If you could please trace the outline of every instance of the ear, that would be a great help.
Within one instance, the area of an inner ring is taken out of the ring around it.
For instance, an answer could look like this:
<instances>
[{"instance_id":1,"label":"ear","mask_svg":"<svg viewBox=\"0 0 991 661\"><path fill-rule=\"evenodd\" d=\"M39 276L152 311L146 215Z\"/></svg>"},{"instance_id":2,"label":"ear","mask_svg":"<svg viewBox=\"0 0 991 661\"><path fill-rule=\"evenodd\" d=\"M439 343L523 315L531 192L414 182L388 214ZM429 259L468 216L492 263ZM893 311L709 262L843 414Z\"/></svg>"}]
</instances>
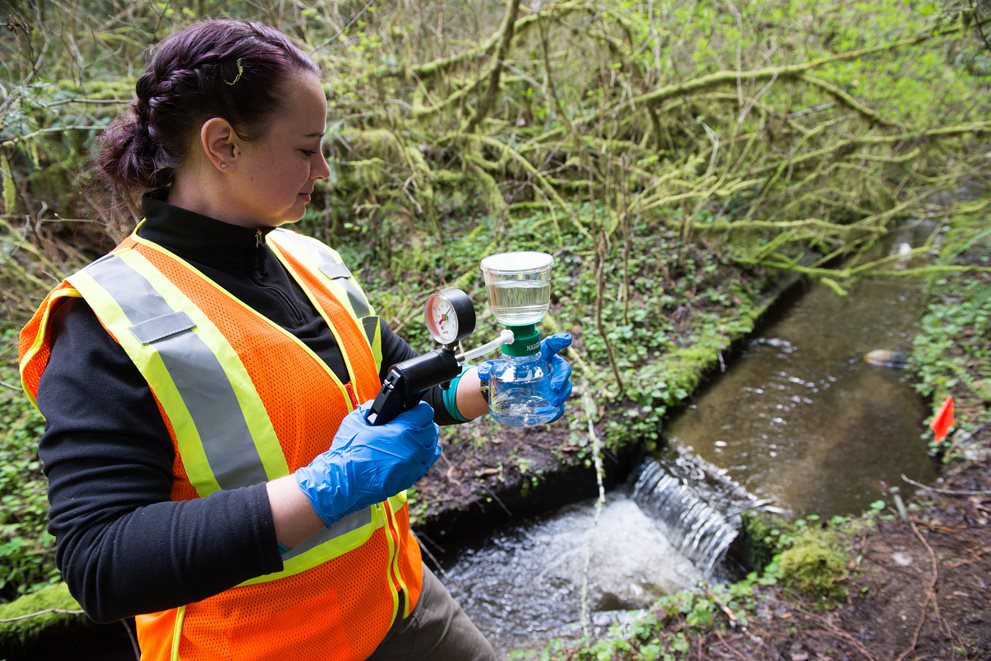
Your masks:
<instances>
[{"instance_id":1,"label":"ear","mask_svg":"<svg viewBox=\"0 0 991 661\"><path fill-rule=\"evenodd\" d=\"M233 168L238 150L235 143L237 136L229 122L224 118L214 117L207 120L202 126L200 132L200 142L206 156L213 166L223 171L228 171Z\"/></svg>"}]
</instances>

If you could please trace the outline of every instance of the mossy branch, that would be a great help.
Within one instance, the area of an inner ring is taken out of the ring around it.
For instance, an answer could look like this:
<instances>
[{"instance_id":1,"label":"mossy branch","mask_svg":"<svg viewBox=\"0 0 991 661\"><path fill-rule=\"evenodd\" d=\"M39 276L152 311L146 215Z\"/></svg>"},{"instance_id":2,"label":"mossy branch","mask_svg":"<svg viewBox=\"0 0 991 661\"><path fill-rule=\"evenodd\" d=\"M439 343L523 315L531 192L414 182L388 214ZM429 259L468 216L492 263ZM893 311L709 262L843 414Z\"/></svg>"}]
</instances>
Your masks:
<instances>
[{"instance_id":1,"label":"mossy branch","mask_svg":"<svg viewBox=\"0 0 991 661\"><path fill-rule=\"evenodd\" d=\"M478 136L477 140L494 149L498 153L507 155L512 160L520 164L527 173L534 178L541 190L560 208L567 214L572 223L585 238L591 238L589 232L575 215L569 204L563 199L540 171L524 157L511 147L493 138L486 136Z\"/></svg>"},{"instance_id":2,"label":"mossy branch","mask_svg":"<svg viewBox=\"0 0 991 661\"><path fill-rule=\"evenodd\" d=\"M506 0L506 11L500 31L499 46L492 63L491 69L487 77L488 81L487 88L480 99L472 116L466 125L465 131L472 134L478 126L489 114L495 105L499 92L501 75L515 32L516 20L519 10L520 0Z\"/></svg>"},{"instance_id":3,"label":"mossy branch","mask_svg":"<svg viewBox=\"0 0 991 661\"><path fill-rule=\"evenodd\" d=\"M853 231L864 231L864 228L852 226L848 224L836 223L817 218L808 218L789 221L749 220L732 221L717 221L709 223L697 223L695 227L701 231L718 232L775 230L786 230L805 227L818 228L837 233L847 233ZM869 231L883 233L882 229L875 228Z\"/></svg>"},{"instance_id":4,"label":"mossy branch","mask_svg":"<svg viewBox=\"0 0 991 661\"><path fill-rule=\"evenodd\" d=\"M835 85L827 81L814 76L806 72L802 77L803 80L821 89L834 98L842 105L858 113L871 122L879 125L903 130L907 128L904 124L883 118L877 111L869 107Z\"/></svg>"},{"instance_id":5,"label":"mossy branch","mask_svg":"<svg viewBox=\"0 0 991 661\"><path fill-rule=\"evenodd\" d=\"M849 51L796 64L766 67L741 71L725 70L719 71L678 84L667 85L653 91L632 97L606 109L587 115L576 123L590 123L606 117L618 116L623 109L638 108L655 104L677 97L691 95L717 87L727 85L735 85L742 81L753 82L776 79L795 79L803 77L806 73L832 63L859 59L880 53L912 46L942 36L958 32L961 28L957 25L944 30L935 32L926 32L884 45Z\"/></svg>"},{"instance_id":6,"label":"mossy branch","mask_svg":"<svg viewBox=\"0 0 991 661\"><path fill-rule=\"evenodd\" d=\"M476 47L448 57L436 59L431 61L409 67L408 72L413 76L422 80L430 79L446 72L450 69L489 55L500 43L503 35L501 29ZM516 21L512 28L513 34L520 34L540 22L556 20L572 12L583 10L590 11L586 2L561 2L553 5L546 10L525 16ZM376 73L380 75L396 73L391 70L382 70Z\"/></svg>"},{"instance_id":7,"label":"mossy branch","mask_svg":"<svg viewBox=\"0 0 991 661\"><path fill-rule=\"evenodd\" d=\"M865 135L839 140L826 146L783 161L756 169L752 174L759 175L766 174L772 171L794 170L807 162L834 157L838 153L848 153L858 148L867 146L894 145L902 143L911 144L929 139L949 138L967 134L982 135L991 134L991 120L922 130L910 131L892 135Z\"/></svg>"}]
</instances>

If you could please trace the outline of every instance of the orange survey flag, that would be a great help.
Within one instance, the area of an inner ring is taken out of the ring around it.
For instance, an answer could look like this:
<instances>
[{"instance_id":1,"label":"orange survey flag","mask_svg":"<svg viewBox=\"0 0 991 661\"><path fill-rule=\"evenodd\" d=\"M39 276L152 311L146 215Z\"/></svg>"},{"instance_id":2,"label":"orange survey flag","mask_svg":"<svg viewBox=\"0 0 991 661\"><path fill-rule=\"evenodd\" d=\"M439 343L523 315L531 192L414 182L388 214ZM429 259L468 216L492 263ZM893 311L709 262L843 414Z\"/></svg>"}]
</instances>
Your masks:
<instances>
[{"instance_id":1,"label":"orange survey flag","mask_svg":"<svg viewBox=\"0 0 991 661\"><path fill-rule=\"evenodd\" d=\"M954 413L954 402L952 396L948 396L942 405L936 412L929 424L935 435L936 442L942 441L946 436L949 429L955 424Z\"/></svg>"}]
</instances>

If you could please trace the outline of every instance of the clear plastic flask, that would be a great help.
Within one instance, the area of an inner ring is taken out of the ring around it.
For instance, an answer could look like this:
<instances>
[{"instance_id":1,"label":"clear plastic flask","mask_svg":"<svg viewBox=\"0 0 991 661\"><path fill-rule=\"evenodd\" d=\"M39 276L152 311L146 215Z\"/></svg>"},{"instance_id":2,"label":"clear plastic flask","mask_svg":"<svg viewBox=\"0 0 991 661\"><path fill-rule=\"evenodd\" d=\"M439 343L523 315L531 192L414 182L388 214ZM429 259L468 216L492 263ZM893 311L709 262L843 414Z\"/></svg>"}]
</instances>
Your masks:
<instances>
[{"instance_id":1,"label":"clear plastic flask","mask_svg":"<svg viewBox=\"0 0 991 661\"><path fill-rule=\"evenodd\" d=\"M508 426L517 427L533 426L545 424L559 417L563 412L563 402L559 407L552 404L550 367L539 352L528 356L506 357L495 362L491 369L490 414L499 422Z\"/></svg>"}]
</instances>

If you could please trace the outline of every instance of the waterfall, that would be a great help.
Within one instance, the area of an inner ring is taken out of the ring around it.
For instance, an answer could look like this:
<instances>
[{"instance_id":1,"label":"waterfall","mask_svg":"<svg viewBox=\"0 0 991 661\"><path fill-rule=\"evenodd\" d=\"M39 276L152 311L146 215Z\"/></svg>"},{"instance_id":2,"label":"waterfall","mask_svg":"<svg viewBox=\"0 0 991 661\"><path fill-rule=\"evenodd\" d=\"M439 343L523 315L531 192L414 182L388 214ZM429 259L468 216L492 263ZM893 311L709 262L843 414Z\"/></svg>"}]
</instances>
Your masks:
<instances>
[{"instance_id":1,"label":"waterfall","mask_svg":"<svg viewBox=\"0 0 991 661\"><path fill-rule=\"evenodd\" d=\"M762 505L754 497L720 470L682 451L675 450L670 458L646 458L635 473L635 480L632 490L632 499L666 527L670 541L707 576L711 576L739 534L740 512Z\"/></svg>"}]
</instances>

